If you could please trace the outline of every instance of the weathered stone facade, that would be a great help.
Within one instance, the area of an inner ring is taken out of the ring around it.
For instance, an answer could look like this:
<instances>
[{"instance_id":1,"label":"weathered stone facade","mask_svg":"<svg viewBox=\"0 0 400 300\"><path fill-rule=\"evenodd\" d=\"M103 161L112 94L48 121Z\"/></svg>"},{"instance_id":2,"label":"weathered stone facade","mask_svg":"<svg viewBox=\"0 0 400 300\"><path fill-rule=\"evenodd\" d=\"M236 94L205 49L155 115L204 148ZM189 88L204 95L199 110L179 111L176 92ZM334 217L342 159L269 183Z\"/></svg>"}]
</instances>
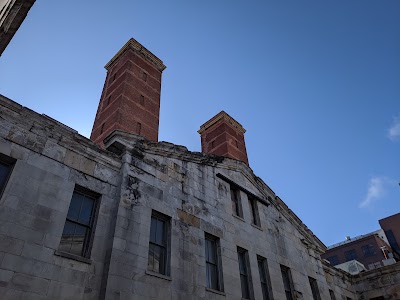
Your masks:
<instances>
[{"instance_id":1,"label":"weathered stone facade","mask_svg":"<svg viewBox=\"0 0 400 300\"><path fill-rule=\"evenodd\" d=\"M236 300L244 299L273 299L343 299L399 299L399 264L353 276L329 266L320 256L327 248L264 182L248 167L242 127L224 112L224 120L230 121L207 137L201 130L206 146L204 152L217 152L217 138L228 132L220 141L231 158L187 151L186 147L158 141L158 117L162 62L132 39L107 66L111 66L102 95L91 141L70 128L44 115L40 115L0 95L0 299L7 299L222 299ZM150 91L152 83L156 94L148 99L141 114L136 116L115 102L113 107L109 94L117 92L124 105L142 105L140 96ZM151 113L156 115L156 121L150 122L146 105L157 103ZM140 127L128 127L135 122L151 129L148 133ZM152 75L148 64L157 65L160 69ZM104 125L115 112L117 122ZM115 86L108 82L111 76L116 77ZM231 125L240 130L238 134L231 132ZM115 75L117 68L122 79L120 83ZM131 85L140 82L132 91ZM124 67L119 66L116 58Z\"/></svg>"},{"instance_id":2,"label":"weathered stone facade","mask_svg":"<svg viewBox=\"0 0 400 300\"><path fill-rule=\"evenodd\" d=\"M245 163L231 159L190 152L184 147L162 142L151 142L139 136L116 131L104 142L108 150L103 150L70 128L50 118L36 113L2 96L0 102L0 153L16 160L0 201L0 293L3 299L241 299L241 290L237 246L247 250L253 299L263 299L257 263L257 254L267 259L271 285L274 299L286 299L281 273L281 264L291 269L296 298L301 299L313 299L308 277L316 278L321 299L330 299L329 289L335 292L336 299L370 299L368 295L386 295L388 299L397 299L398 289L398 266L383 269L389 271L370 271L354 278L327 265L319 257L325 247L274 193ZM76 185L100 194L90 258L80 260L58 254L59 245L72 195ZM149 241L151 217L154 211L170 217L169 275L157 274L148 270ZM205 233L219 238L223 287L220 292L206 288ZM243 216L239 217L233 215L230 196L230 185L239 187ZM250 208L247 199L256 196L260 224L256 226L251 224ZM380 286L393 286L381 293Z\"/></svg>"}]
</instances>

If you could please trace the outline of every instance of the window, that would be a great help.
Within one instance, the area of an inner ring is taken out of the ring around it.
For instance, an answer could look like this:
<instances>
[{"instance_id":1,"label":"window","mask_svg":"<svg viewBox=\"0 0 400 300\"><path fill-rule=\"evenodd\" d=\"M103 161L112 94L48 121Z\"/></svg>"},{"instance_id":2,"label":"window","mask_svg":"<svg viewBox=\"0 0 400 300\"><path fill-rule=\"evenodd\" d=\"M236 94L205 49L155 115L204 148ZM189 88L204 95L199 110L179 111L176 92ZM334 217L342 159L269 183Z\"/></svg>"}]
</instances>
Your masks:
<instances>
[{"instance_id":1,"label":"window","mask_svg":"<svg viewBox=\"0 0 400 300\"><path fill-rule=\"evenodd\" d=\"M389 243L393 250L400 254L400 248L396 239L394 235L392 230L386 230L385 233L389 242Z\"/></svg>"},{"instance_id":2,"label":"window","mask_svg":"<svg viewBox=\"0 0 400 300\"><path fill-rule=\"evenodd\" d=\"M143 105L144 105L145 98L144 95L140 95L140 104Z\"/></svg>"},{"instance_id":3,"label":"window","mask_svg":"<svg viewBox=\"0 0 400 300\"><path fill-rule=\"evenodd\" d=\"M105 124L104 122L101 126L100 133L101 135L104 131L104 128Z\"/></svg>"},{"instance_id":4,"label":"window","mask_svg":"<svg viewBox=\"0 0 400 300\"><path fill-rule=\"evenodd\" d=\"M333 266L340 264L340 262L337 255L333 255L335 256L331 256L326 259L332 264L330 265L334 265Z\"/></svg>"},{"instance_id":5,"label":"window","mask_svg":"<svg viewBox=\"0 0 400 300\"><path fill-rule=\"evenodd\" d=\"M219 240L218 238L208 234L205 234L205 248L206 268L207 288L214 289L214 290L223 291L221 265L219 249Z\"/></svg>"},{"instance_id":6,"label":"window","mask_svg":"<svg viewBox=\"0 0 400 300\"><path fill-rule=\"evenodd\" d=\"M141 133L142 125L139 121L137 124L137 134L140 135Z\"/></svg>"},{"instance_id":7,"label":"window","mask_svg":"<svg viewBox=\"0 0 400 300\"><path fill-rule=\"evenodd\" d=\"M319 291L316 279L315 279L311 277L309 277L309 282L311 287L313 298L315 300L321 300Z\"/></svg>"},{"instance_id":8,"label":"window","mask_svg":"<svg viewBox=\"0 0 400 300\"><path fill-rule=\"evenodd\" d=\"M232 186L231 185L230 191L232 204L232 208L233 212L236 216L243 217L241 204L240 197L240 191L236 188Z\"/></svg>"},{"instance_id":9,"label":"window","mask_svg":"<svg viewBox=\"0 0 400 300\"><path fill-rule=\"evenodd\" d=\"M248 196L249 204L251 213L252 223L257 226L259 227L261 225L259 215L257 202L254 198L249 195Z\"/></svg>"},{"instance_id":10,"label":"window","mask_svg":"<svg viewBox=\"0 0 400 300\"><path fill-rule=\"evenodd\" d=\"M364 256L368 257L369 256L374 256L376 253L374 245L368 244L370 245L366 245L362 246L362 253L363 251Z\"/></svg>"},{"instance_id":11,"label":"window","mask_svg":"<svg viewBox=\"0 0 400 300\"><path fill-rule=\"evenodd\" d=\"M91 191L85 189L79 186L76 186L71 200L59 247L59 251L82 257L89 258L90 256L90 249L93 237L94 222L96 213L96 209L99 195Z\"/></svg>"},{"instance_id":12,"label":"window","mask_svg":"<svg viewBox=\"0 0 400 300\"><path fill-rule=\"evenodd\" d=\"M251 285L251 277L250 272L248 255L248 251L242 248L238 247L237 249L238 253L238 260L239 264L240 278L242 294L242 298L245 299L253 299L253 291Z\"/></svg>"},{"instance_id":13,"label":"window","mask_svg":"<svg viewBox=\"0 0 400 300\"><path fill-rule=\"evenodd\" d=\"M290 270L288 267L281 265L281 271L286 297L287 300L294 300L294 291L292 279Z\"/></svg>"},{"instance_id":14,"label":"window","mask_svg":"<svg viewBox=\"0 0 400 300\"><path fill-rule=\"evenodd\" d=\"M355 250L354 249L350 249L352 250L347 251L343 254L345 254L346 261L356 260L357 259L357 255Z\"/></svg>"},{"instance_id":15,"label":"window","mask_svg":"<svg viewBox=\"0 0 400 300\"><path fill-rule=\"evenodd\" d=\"M268 267L267 260L261 256L257 256L258 266L260 279L261 283L263 298L263 300L271 300L273 299L271 286L269 273L268 271Z\"/></svg>"},{"instance_id":16,"label":"window","mask_svg":"<svg viewBox=\"0 0 400 300\"><path fill-rule=\"evenodd\" d=\"M333 290L329 290L329 292L331 300L336 300L335 294L334 294Z\"/></svg>"},{"instance_id":17,"label":"window","mask_svg":"<svg viewBox=\"0 0 400 300\"><path fill-rule=\"evenodd\" d=\"M111 100L111 96L110 95L107 99L106 106L108 106L109 105Z\"/></svg>"},{"instance_id":18,"label":"window","mask_svg":"<svg viewBox=\"0 0 400 300\"><path fill-rule=\"evenodd\" d=\"M13 159L7 156L0 153L0 196L1 196L3 191L4 191L6 184L11 173L12 168L15 162L15 159Z\"/></svg>"},{"instance_id":19,"label":"window","mask_svg":"<svg viewBox=\"0 0 400 300\"><path fill-rule=\"evenodd\" d=\"M115 72L112 79L112 83L116 78L117 72Z\"/></svg>"},{"instance_id":20,"label":"window","mask_svg":"<svg viewBox=\"0 0 400 300\"><path fill-rule=\"evenodd\" d=\"M154 272L159 273L165 275L169 275L169 235L169 230L170 218L157 212L153 212L151 219L150 238L149 245L148 266L148 270Z\"/></svg>"}]
</instances>

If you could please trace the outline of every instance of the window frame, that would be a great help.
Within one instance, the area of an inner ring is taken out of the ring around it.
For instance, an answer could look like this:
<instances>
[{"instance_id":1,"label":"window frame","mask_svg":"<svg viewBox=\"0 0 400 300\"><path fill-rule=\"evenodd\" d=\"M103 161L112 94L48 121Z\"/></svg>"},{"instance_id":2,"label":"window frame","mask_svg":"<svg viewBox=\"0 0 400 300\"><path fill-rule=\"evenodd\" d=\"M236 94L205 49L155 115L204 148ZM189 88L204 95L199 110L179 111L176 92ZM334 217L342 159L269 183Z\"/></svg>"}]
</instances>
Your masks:
<instances>
[{"instance_id":1,"label":"window frame","mask_svg":"<svg viewBox=\"0 0 400 300\"><path fill-rule=\"evenodd\" d=\"M272 288L269 271L267 259L261 256L257 255L257 261L259 272L261 287L263 296L263 300L274 300ZM264 283L262 277L264 277Z\"/></svg>"},{"instance_id":2,"label":"window frame","mask_svg":"<svg viewBox=\"0 0 400 300\"><path fill-rule=\"evenodd\" d=\"M239 274L241 289L242 295L242 299L249 299L251 300L254 299L254 292L252 282L251 271L250 267L248 250L245 249L240 247L237 247L238 258ZM243 282L245 282L247 286L243 286ZM241 266L243 266L244 273L242 270ZM249 296L246 298L246 292ZM244 278L244 281L241 279Z\"/></svg>"},{"instance_id":3,"label":"window frame","mask_svg":"<svg viewBox=\"0 0 400 300\"><path fill-rule=\"evenodd\" d=\"M280 265L282 278L284 289L287 300L295 300L294 289L293 281L290 268L287 267L283 265ZM287 280L287 281L285 280L286 278Z\"/></svg>"},{"instance_id":4,"label":"window frame","mask_svg":"<svg viewBox=\"0 0 400 300\"><path fill-rule=\"evenodd\" d=\"M233 215L243 219L243 211L241 202L240 191L239 189L232 185L230 185L230 194L232 210Z\"/></svg>"},{"instance_id":5,"label":"window frame","mask_svg":"<svg viewBox=\"0 0 400 300\"><path fill-rule=\"evenodd\" d=\"M331 300L336 300L336 298L335 294L333 290L329 289L329 292Z\"/></svg>"},{"instance_id":6,"label":"window frame","mask_svg":"<svg viewBox=\"0 0 400 300\"><path fill-rule=\"evenodd\" d=\"M86 227L88 230L88 234L85 235L83 244L82 249L82 254L78 255L73 253L62 250L60 250L63 234L61 236L60 242L55 254L66 257L90 263L90 259L95 233L99 210L101 194L95 192L83 187L79 185L75 185L75 187L71 199L69 207L64 224L64 231L67 221L82 226ZM88 225L68 218L69 208L70 210L72 200L75 193L82 195L93 200L93 205L91 213L91 218Z\"/></svg>"},{"instance_id":7,"label":"window frame","mask_svg":"<svg viewBox=\"0 0 400 300\"><path fill-rule=\"evenodd\" d=\"M251 216L251 220L252 224L258 227L261 227L260 214L259 216L258 204L256 199L250 195L247 195L250 209Z\"/></svg>"},{"instance_id":8,"label":"window frame","mask_svg":"<svg viewBox=\"0 0 400 300\"><path fill-rule=\"evenodd\" d=\"M220 292L224 292L223 278L222 269L221 255L220 240L219 238L210 234L206 233L205 234L205 248L204 246L205 251L206 273L206 288L212 290L218 291ZM217 288L212 287L209 276L208 267L209 264L215 266L217 275ZM214 256L215 263L211 262L208 261L207 252L208 254L208 246L207 241L214 243L214 247L215 251Z\"/></svg>"},{"instance_id":9,"label":"window frame","mask_svg":"<svg viewBox=\"0 0 400 300\"><path fill-rule=\"evenodd\" d=\"M346 262L353 260L357 260L358 258L358 257L357 253L355 249L351 249L349 250L344 252L344 257L345 255ZM351 254L351 258L350 256Z\"/></svg>"},{"instance_id":10,"label":"window frame","mask_svg":"<svg viewBox=\"0 0 400 300\"><path fill-rule=\"evenodd\" d=\"M376 254L376 250L374 245L370 244L366 244L361 247L362 252L364 256L364 257L368 257L375 256Z\"/></svg>"},{"instance_id":11,"label":"window frame","mask_svg":"<svg viewBox=\"0 0 400 300\"><path fill-rule=\"evenodd\" d=\"M338 255L332 255L328 257L327 256L327 260L331 263L330 264L334 266L340 264L340 261Z\"/></svg>"},{"instance_id":12,"label":"window frame","mask_svg":"<svg viewBox=\"0 0 400 300\"><path fill-rule=\"evenodd\" d=\"M321 298L318 286L317 281L316 279L309 276L310 277L308 277L312 293L313 297L314 300L321 300Z\"/></svg>"},{"instance_id":13,"label":"window frame","mask_svg":"<svg viewBox=\"0 0 400 300\"><path fill-rule=\"evenodd\" d=\"M399 254L400 254L400 247L392 230L393 229L389 229L384 231L390 246L391 246L392 250L393 250Z\"/></svg>"},{"instance_id":14,"label":"window frame","mask_svg":"<svg viewBox=\"0 0 400 300\"><path fill-rule=\"evenodd\" d=\"M15 164L17 160L4 154L0 153L0 164L1 164L7 168L8 168L7 172L8 172L5 177L5 178L4 182L0 185L0 198L2 197L3 193L5 190L10 178L14 168Z\"/></svg>"},{"instance_id":15,"label":"window frame","mask_svg":"<svg viewBox=\"0 0 400 300\"><path fill-rule=\"evenodd\" d=\"M156 274L169 277L170 275L170 266L171 238L171 217L163 214L157 211L153 210L151 216L150 228L149 237L148 262L147 267L147 271ZM155 269L150 269L150 251L151 245L155 245L155 246L164 248L165 252L164 267L164 273L160 272L160 267L158 273ZM152 220L153 218L159 221L162 221L164 225L163 232L165 245L161 245L156 243L151 240L152 224L153 224Z\"/></svg>"}]
</instances>

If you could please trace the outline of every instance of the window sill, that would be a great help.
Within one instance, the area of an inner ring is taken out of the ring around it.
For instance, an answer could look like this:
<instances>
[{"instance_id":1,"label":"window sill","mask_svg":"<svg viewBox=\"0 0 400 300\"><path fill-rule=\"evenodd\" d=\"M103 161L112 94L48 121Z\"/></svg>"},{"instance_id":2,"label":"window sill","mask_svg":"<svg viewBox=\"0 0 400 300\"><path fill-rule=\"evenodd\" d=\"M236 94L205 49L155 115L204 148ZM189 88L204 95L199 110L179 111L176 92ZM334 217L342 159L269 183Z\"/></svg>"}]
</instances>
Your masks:
<instances>
[{"instance_id":1,"label":"window sill","mask_svg":"<svg viewBox=\"0 0 400 300\"><path fill-rule=\"evenodd\" d=\"M245 222L244 218L241 217L234 214L232 214L232 216L239 220L242 220L240 221Z\"/></svg>"},{"instance_id":2,"label":"window sill","mask_svg":"<svg viewBox=\"0 0 400 300\"><path fill-rule=\"evenodd\" d=\"M226 294L224 292L217 290L209 288L206 288L206 291L217 294L222 296L226 296Z\"/></svg>"},{"instance_id":3,"label":"window sill","mask_svg":"<svg viewBox=\"0 0 400 300\"><path fill-rule=\"evenodd\" d=\"M263 229L259 226L255 224L252 223L251 225L261 231L263 231Z\"/></svg>"},{"instance_id":4,"label":"window sill","mask_svg":"<svg viewBox=\"0 0 400 300\"><path fill-rule=\"evenodd\" d=\"M172 281L172 278L169 276L147 270L144 272L148 275L160 278L165 280Z\"/></svg>"},{"instance_id":5,"label":"window sill","mask_svg":"<svg viewBox=\"0 0 400 300\"><path fill-rule=\"evenodd\" d=\"M65 252L56 250L55 249L54 253L57 257L58 256L70 259L84 263L88 264L92 264L92 260L79 256Z\"/></svg>"},{"instance_id":6,"label":"window sill","mask_svg":"<svg viewBox=\"0 0 400 300\"><path fill-rule=\"evenodd\" d=\"M206 291L212 293L223 296L225 297L226 295L225 293L220 291L209 288L206 288Z\"/></svg>"}]
</instances>

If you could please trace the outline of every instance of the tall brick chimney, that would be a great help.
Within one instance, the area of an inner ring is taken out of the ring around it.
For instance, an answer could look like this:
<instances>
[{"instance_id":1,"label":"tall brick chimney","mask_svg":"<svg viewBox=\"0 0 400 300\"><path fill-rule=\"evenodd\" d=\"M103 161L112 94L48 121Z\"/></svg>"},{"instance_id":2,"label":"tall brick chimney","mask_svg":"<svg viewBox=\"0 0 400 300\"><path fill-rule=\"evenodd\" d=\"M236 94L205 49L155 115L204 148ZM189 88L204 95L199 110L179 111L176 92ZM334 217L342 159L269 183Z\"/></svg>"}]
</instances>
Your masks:
<instances>
[{"instance_id":1,"label":"tall brick chimney","mask_svg":"<svg viewBox=\"0 0 400 300\"><path fill-rule=\"evenodd\" d=\"M113 130L120 130L140 135L152 141L158 141L161 81L162 72L166 67L161 60L132 38L128 41L106 65L107 74L91 134L90 139L104 148L103 141Z\"/></svg>"},{"instance_id":2,"label":"tall brick chimney","mask_svg":"<svg viewBox=\"0 0 400 300\"><path fill-rule=\"evenodd\" d=\"M242 161L248 164L248 160L244 137L244 133L247 131L240 124L225 112L222 111L201 126L198 132L201 136L202 153L215 154L215 155L224 156Z\"/></svg>"}]
</instances>

